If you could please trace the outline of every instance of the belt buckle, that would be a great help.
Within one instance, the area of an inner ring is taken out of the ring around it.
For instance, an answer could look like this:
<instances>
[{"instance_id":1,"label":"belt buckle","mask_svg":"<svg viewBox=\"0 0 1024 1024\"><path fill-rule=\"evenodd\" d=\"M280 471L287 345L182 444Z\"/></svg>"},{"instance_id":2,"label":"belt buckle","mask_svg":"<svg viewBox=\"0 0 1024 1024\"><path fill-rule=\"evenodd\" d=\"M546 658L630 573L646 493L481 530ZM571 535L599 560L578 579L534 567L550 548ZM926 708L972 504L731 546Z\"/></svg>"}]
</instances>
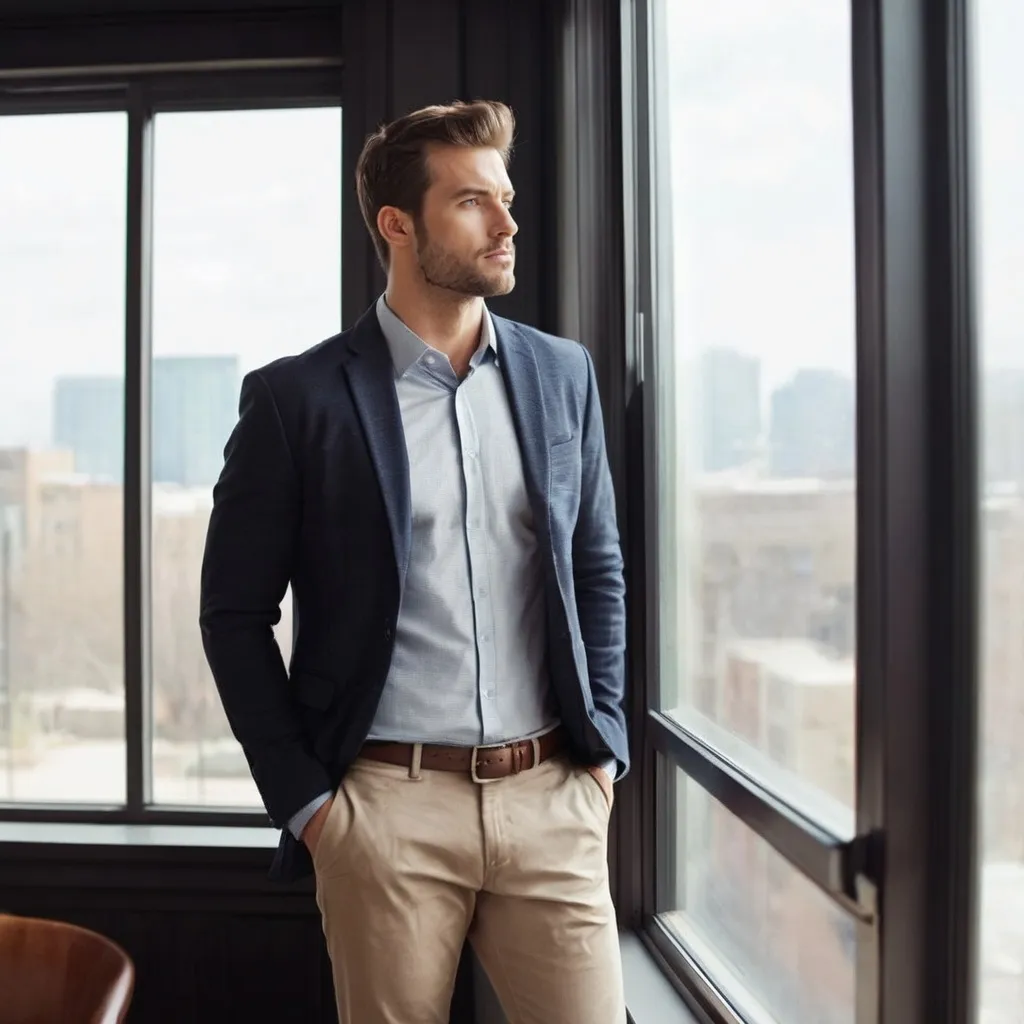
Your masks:
<instances>
[{"instance_id":1,"label":"belt buckle","mask_svg":"<svg viewBox=\"0 0 1024 1024\"><path fill-rule=\"evenodd\" d=\"M471 755L471 780L475 783L483 785L484 784L500 781L501 777L487 779L479 777L477 770L478 764L477 756L479 751L484 750L497 750L509 745L508 744L500 745L476 745L472 748Z\"/></svg>"}]
</instances>

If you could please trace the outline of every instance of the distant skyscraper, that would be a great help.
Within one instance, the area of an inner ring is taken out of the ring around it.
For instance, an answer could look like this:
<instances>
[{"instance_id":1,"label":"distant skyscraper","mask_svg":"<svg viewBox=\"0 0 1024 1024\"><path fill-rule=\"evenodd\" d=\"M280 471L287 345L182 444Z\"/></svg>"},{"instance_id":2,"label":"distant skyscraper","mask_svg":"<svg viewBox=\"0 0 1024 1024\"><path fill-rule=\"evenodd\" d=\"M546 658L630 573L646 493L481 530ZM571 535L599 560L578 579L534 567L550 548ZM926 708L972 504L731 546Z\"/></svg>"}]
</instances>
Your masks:
<instances>
[{"instance_id":1,"label":"distant skyscraper","mask_svg":"<svg viewBox=\"0 0 1024 1024\"><path fill-rule=\"evenodd\" d=\"M724 470L749 462L756 453L761 430L760 361L732 350L716 348L705 351L701 357L701 438L703 454L703 468L707 473Z\"/></svg>"},{"instance_id":2,"label":"distant skyscraper","mask_svg":"<svg viewBox=\"0 0 1024 1024\"><path fill-rule=\"evenodd\" d=\"M97 376L93 377L60 377L55 381L53 434L55 446L74 452L76 472L120 483L123 475L124 421L124 400L123 379L116 377Z\"/></svg>"},{"instance_id":3,"label":"distant skyscraper","mask_svg":"<svg viewBox=\"0 0 1024 1024\"><path fill-rule=\"evenodd\" d=\"M196 356L192 357L160 357L153 360L152 474L154 482L179 484L185 486L213 486L222 468L224 446L236 422L239 381L239 365L237 356Z\"/></svg>"},{"instance_id":4,"label":"distant skyscraper","mask_svg":"<svg viewBox=\"0 0 1024 1024\"><path fill-rule=\"evenodd\" d=\"M804 369L797 372L791 380L773 393L771 403L770 446L770 472L775 477L811 477L831 479L852 477L855 469L855 391L853 381L845 375L825 369Z\"/></svg>"}]
</instances>

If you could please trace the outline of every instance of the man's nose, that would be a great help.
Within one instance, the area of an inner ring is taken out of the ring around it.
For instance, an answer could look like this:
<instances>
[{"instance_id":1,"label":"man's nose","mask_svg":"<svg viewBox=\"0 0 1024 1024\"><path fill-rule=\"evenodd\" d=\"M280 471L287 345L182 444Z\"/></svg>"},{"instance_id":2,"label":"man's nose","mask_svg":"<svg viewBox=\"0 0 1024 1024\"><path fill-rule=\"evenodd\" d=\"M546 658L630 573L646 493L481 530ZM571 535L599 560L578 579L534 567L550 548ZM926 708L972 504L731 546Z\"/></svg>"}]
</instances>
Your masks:
<instances>
[{"instance_id":1,"label":"man's nose","mask_svg":"<svg viewBox=\"0 0 1024 1024\"><path fill-rule=\"evenodd\" d=\"M503 208L503 216L498 229L498 233L503 236L511 237L518 233L518 226L516 222L513 218L509 210Z\"/></svg>"}]
</instances>

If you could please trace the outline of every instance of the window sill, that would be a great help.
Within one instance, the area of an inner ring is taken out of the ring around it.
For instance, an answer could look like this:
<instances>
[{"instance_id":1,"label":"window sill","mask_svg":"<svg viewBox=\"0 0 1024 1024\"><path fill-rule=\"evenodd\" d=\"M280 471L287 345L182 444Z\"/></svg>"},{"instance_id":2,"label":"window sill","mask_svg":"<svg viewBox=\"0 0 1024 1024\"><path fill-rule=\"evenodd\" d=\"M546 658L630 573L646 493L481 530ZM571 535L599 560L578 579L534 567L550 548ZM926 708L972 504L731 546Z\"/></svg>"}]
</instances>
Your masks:
<instances>
[{"instance_id":1,"label":"window sill","mask_svg":"<svg viewBox=\"0 0 1024 1024\"><path fill-rule=\"evenodd\" d=\"M289 914L303 917L317 913L309 877L287 884L268 878L279 833L267 827L150 823L0 822L0 903L35 910L71 899L81 902L101 899L105 908L130 908L141 900L149 906L185 907L191 898L205 905L271 915Z\"/></svg>"},{"instance_id":2,"label":"window sill","mask_svg":"<svg viewBox=\"0 0 1024 1024\"><path fill-rule=\"evenodd\" d=\"M662 972L638 936L630 932L624 932L620 935L626 1003L631 1024L698 1024L698 1020L689 1009L683 999Z\"/></svg>"},{"instance_id":3,"label":"window sill","mask_svg":"<svg viewBox=\"0 0 1024 1024\"><path fill-rule=\"evenodd\" d=\"M172 849L273 850L278 845L279 833L271 828L191 825L166 825L29 822L0 822L0 844L23 844L37 846L70 846Z\"/></svg>"}]
</instances>

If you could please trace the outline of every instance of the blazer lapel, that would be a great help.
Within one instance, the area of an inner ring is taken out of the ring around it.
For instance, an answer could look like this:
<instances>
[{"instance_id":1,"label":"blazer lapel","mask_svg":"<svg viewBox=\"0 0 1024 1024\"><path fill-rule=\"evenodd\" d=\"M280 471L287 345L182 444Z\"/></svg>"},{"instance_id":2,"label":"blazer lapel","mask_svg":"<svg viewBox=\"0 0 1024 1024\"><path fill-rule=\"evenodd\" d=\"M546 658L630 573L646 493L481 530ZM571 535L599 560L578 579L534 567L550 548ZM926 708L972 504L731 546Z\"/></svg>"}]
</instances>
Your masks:
<instances>
[{"instance_id":1,"label":"blazer lapel","mask_svg":"<svg viewBox=\"0 0 1024 1024\"><path fill-rule=\"evenodd\" d=\"M536 523L547 529L547 501L549 466L549 452L545 430L544 402L539 369L533 348L511 322L492 315L497 339L498 360L502 371L518 436L526 481Z\"/></svg>"},{"instance_id":2,"label":"blazer lapel","mask_svg":"<svg viewBox=\"0 0 1024 1024\"><path fill-rule=\"evenodd\" d=\"M387 514L401 586L405 583L411 543L411 515L408 458L394 378L393 363L375 312L371 307L352 329L342 363L343 370L347 374L354 403L361 421L372 461L378 478Z\"/></svg>"}]
</instances>

